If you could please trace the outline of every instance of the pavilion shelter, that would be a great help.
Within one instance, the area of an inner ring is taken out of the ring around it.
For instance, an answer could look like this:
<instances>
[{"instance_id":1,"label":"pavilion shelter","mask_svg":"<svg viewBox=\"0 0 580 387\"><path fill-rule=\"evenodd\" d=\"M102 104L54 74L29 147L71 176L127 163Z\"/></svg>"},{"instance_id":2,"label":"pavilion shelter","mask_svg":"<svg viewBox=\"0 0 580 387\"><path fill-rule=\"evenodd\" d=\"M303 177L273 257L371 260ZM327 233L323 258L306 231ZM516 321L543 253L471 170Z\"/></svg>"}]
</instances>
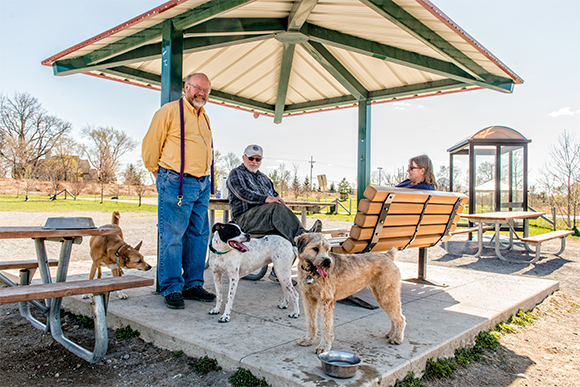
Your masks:
<instances>
[{"instance_id":1,"label":"pavilion shelter","mask_svg":"<svg viewBox=\"0 0 580 387\"><path fill-rule=\"evenodd\" d=\"M469 199L469 214L478 213L518 210L525 212L528 208L528 145L531 141L514 129L503 126L490 126L459 142L447 150L450 158L449 191L461 190L465 188L461 180L462 172L467 172L467 188ZM460 163L467 167L462 170Z\"/></svg>"},{"instance_id":2,"label":"pavilion shelter","mask_svg":"<svg viewBox=\"0 0 580 387\"><path fill-rule=\"evenodd\" d=\"M161 91L161 104L181 98L185 76L194 72L206 73L212 82L210 102L249 111L254 116L267 115L279 124L283 117L347 107L358 107L358 132L357 181L359 201L371 179L371 104L382 103L486 88L507 94L524 81L428 0L171 0L154 9L46 59L42 63L53 68L54 75L61 76L82 73Z\"/></svg>"}]
</instances>

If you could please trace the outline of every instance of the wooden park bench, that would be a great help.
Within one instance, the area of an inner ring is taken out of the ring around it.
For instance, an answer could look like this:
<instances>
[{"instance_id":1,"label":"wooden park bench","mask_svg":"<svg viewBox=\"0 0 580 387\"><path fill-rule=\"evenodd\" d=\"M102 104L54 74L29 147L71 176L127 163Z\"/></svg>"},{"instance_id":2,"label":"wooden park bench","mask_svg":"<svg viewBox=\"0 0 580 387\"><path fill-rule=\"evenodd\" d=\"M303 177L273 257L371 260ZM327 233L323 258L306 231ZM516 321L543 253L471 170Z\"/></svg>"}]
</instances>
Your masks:
<instances>
[{"instance_id":1,"label":"wooden park bench","mask_svg":"<svg viewBox=\"0 0 580 387\"><path fill-rule=\"evenodd\" d=\"M449 239L459 220L459 215L469 199L466 195L459 193L410 189L376 186L368 186L364 193L365 198L359 203L358 211L348 237L340 241L338 237L331 240L332 249L335 253L350 254L366 252L377 252L386 251L393 247L402 250L409 248L419 248L418 277L412 280L424 283L436 284L426 279L427 249Z\"/></svg>"},{"instance_id":2,"label":"wooden park bench","mask_svg":"<svg viewBox=\"0 0 580 387\"><path fill-rule=\"evenodd\" d=\"M534 259L529 263L535 263L540 259L541 249L541 244L547 241L560 238L561 240L561 247L559 251L554 255L559 255L563 253L565 249L566 244L565 243L566 237L575 233L571 230L559 230L557 231L550 232L543 234L537 235L521 238L521 241L527 243L532 244L536 246L536 255Z\"/></svg>"}]
</instances>

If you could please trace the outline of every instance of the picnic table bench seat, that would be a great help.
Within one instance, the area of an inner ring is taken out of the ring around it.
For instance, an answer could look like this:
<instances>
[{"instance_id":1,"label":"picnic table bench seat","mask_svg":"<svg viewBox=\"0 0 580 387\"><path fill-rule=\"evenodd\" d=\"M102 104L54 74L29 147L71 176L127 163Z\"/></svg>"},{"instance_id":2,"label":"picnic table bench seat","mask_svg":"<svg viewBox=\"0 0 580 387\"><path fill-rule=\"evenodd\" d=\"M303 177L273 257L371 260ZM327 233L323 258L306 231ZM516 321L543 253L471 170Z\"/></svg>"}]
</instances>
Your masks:
<instances>
[{"instance_id":1,"label":"picnic table bench seat","mask_svg":"<svg viewBox=\"0 0 580 387\"><path fill-rule=\"evenodd\" d=\"M119 290L153 285L155 280L132 275L127 276L102 278L89 280L58 282L46 284L35 284L24 286L17 286L0 288L0 305L3 304L55 298L93 293L98 294Z\"/></svg>"},{"instance_id":2,"label":"picnic table bench seat","mask_svg":"<svg viewBox=\"0 0 580 387\"><path fill-rule=\"evenodd\" d=\"M387 187L371 185L367 187L364 193L364 197L359 204L356 216L348 237L340 241L333 237L332 252L344 254L353 254L371 251L375 252L388 251L392 246L400 250L410 248L419 248L419 274L417 280L423 282L431 282L426 280L426 268L427 248L448 240L455 229L460 218L460 214L469 199L466 195L459 193Z\"/></svg>"},{"instance_id":3,"label":"picnic table bench seat","mask_svg":"<svg viewBox=\"0 0 580 387\"><path fill-rule=\"evenodd\" d=\"M0 262L0 270L13 270L30 269L34 269L38 268L38 260L19 260L17 261L8 261ZM58 266L58 260L48 260L48 265L54 267Z\"/></svg>"},{"instance_id":4,"label":"picnic table bench seat","mask_svg":"<svg viewBox=\"0 0 580 387\"><path fill-rule=\"evenodd\" d=\"M521 238L521 241L535 245L536 245L536 255L534 259L529 263L535 263L540 259L541 249L542 243L550 240L557 239L561 239L561 247L559 251L554 255L559 255L563 253L565 249L566 244L565 243L566 237L575 233L571 230L559 230L542 234Z\"/></svg>"}]
</instances>

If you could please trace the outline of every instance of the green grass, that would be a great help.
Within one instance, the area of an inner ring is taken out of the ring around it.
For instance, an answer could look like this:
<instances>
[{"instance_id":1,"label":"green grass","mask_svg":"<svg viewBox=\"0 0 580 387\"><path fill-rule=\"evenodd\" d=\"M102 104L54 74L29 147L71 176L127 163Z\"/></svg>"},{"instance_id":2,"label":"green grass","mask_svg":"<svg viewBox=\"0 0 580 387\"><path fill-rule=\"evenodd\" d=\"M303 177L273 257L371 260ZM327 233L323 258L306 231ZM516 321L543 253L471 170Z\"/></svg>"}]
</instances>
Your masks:
<instances>
[{"instance_id":1,"label":"green grass","mask_svg":"<svg viewBox=\"0 0 580 387\"><path fill-rule=\"evenodd\" d=\"M122 341L131 338L140 336L140 332L132 329L129 324L126 327L117 329L116 332L116 338L120 341Z\"/></svg>"},{"instance_id":2,"label":"green grass","mask_svg":"<svg viewBox=\"0 0 580 387\"><path fill-rule=\"evenodd\" d=\"M207 355L198 359L194 359L190 364L195 373L202 375L205 375L213 371L218 371L222 369L218 364L217 360L210 358Z\"/></svg>"},{"instance_id":3,"label":"green grass","mask_svg":"<svg viewBox=\"0 0 580 387\"><path fill-rule=\"evenodd\" d=\"M395 387L422 387L426 386L424 384L420 382L420 379L416 378L413 372L408 372L408 373L405 378L401 380L397 380L394 386Z\"/></svg>"},{"instance_id":4,"label":"green grass","mask_svg":"<svg viewBox=\"0 0 580 387\"><path fill-rule=\"evenodd\" d=\"M427 360L424 377L426 380L437 378L439 379L449 377L456 370L457 366L455 360L452 358L441 358L434 360L431 358Z\"/></svg>"},{"instance_id":5,"label":"green grass","mask_svg":"<svg viewBox=\"0 0 580 387\"><path fill-rule=\"evenodd\" d=\"M249 370L242 368L238 368L236 371L228 380L233 387L267 387L269 386L266 381L265 378L259 379L255 376Z\"/></svg>"},{"instance_id":6,"label":"green grass","mask_svg":"<svg viewBox=\"0 0 580 387\"><path fill-rule=\"evenodd\" d=\"M75 212L79 211L94 212L111 212L116 210L122 212L132 212L157 213L157 205L142 204L140 208L137 203L126 203L104 198L104 202L100 204L100 197L96 200L86 200L79 198L76 200L69 198L65 200L61 198L53 201L47 196L30 196L27 202L24 195L0 195L0 207L1 211L26 212ZM95 199L91 195L90 199ZM130 199L137 199L132 197Z\"/></svg>"},{"instance_id":7,"label":"green grass","mask_svg":"<svg viewBox=\"0 0 580 387\"><path fill-rule=\"evenodd\" d=\"M92 329L94 328L94 322L93 318L85 316L80 315L79 317L77 314L76 319L77 323L83 328Z\"/></svg>"}]
</instances>

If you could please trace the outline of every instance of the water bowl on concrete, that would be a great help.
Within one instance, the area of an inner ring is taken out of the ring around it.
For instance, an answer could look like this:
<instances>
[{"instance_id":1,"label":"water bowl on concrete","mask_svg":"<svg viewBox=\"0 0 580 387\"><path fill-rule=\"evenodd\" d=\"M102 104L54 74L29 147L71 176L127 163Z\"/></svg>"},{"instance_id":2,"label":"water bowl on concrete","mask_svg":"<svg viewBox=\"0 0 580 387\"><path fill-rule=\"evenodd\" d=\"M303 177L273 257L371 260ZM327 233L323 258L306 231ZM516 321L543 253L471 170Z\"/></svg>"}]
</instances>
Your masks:
<instances>
[{"instance_id":1,"label":"water bowl on concrete","mask_svg":"<svg viewBox=\"0 0 580 387\"><path fill-rule=\"evenodd\" d=\"M339 351L331 350L331 351L320 353L319 357L321 361L323 370L327 375L338 378L349 378L354 376L361 361L355 354L343 351Z\"/></svg>"}]
</instances>

